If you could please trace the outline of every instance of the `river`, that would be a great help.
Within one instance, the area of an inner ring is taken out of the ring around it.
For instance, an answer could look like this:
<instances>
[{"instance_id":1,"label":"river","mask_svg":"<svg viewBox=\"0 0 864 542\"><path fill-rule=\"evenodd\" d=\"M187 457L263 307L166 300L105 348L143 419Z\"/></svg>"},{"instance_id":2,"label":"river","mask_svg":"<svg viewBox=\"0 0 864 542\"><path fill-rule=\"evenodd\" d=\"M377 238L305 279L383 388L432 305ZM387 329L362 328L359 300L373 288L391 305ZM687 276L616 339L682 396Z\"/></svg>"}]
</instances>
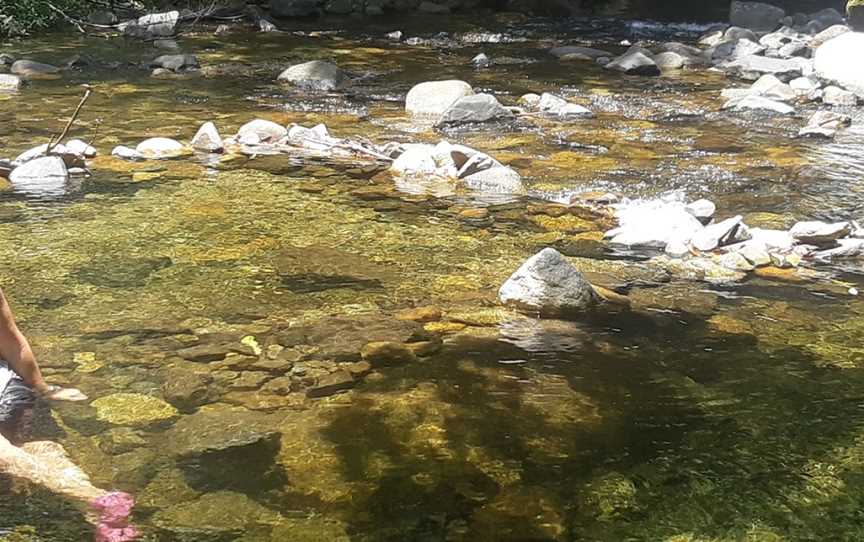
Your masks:
<instances>
[{"instance_id":1,"label":"river","mask_svg":"<svg viewBox=\"0 0 864 542\"><path fill-rule=\"evenodd\" d=\"M587 63L558 61L546 51L559 43L580 43L622 52L621 39L695 40L705 25L587 20L410 17L343 30L344 21L297 23L291 33L259 34L238 28L218 37L209 25L181 37L182 49L198 55L202 76L159 80L138 66L158 53L139 42L62 33L2 45L5 53L56 63L79 54L90 64L0 98L0 155L12 157L59 132L88 82L95 89L72 133L99 148L91 177L56 195L0 190L0 281L51 380L81 388L97 405L59 404L37 412L36 437L57 439L97 485L125 490L138 497L135 520L149 540L229 541L707 541L856 540L864 539L864 393L864 303L848 289L864 287L859 261L714 285L661 274L639 253L614 250L602 241L603 223L555 204L593 190L643 198L675 191L716 201L719 216L744 215L747 224L786 227L801 219L860 219L864 193L861 119L831 143L794 138L807 116L767 117L720 112L720 90L734 84L722 74L698 69L651 78L619 76ZM159 135L189 141L202 122L212 120L226 136L254 117L309 126L321 122L339 137L365 137L377 142L451 140L483 150L521 172L530 192L527 197L493 197L459 189L415 190L372 168L281 157L205 157L132 163L108 157L111 147ZM403 113L404 95L418 81L460 78L512 105L522 93L554 91L598 113L595 119L564 122L542 121L436 132L412 125ZM497 287L529 256L546 245L560 249L595 282L630 295L635 309L572 323L524 318L496 306ZM34 486L0 481L0 530L17 530L4 540L81 541L93 530L76 508ZM316 58L332 59L356 78L347 92L311 96L278 86L274 76L291 63ZM364 341L419 334L430 349L419 360L365 371L355 363ZM308 398L303 387L337 370L356 371L357 384L344 393ZM168 391L197 383L193 403L163 416ZM425 325L394 318L411 307L433 307ZM461 33L502 33L505 43L464 43ZM441 38L411 46L384 37L397 28L408 37ZM481 51L500 62L479 71L470 62Z\"/></svg>"}]
</instances>

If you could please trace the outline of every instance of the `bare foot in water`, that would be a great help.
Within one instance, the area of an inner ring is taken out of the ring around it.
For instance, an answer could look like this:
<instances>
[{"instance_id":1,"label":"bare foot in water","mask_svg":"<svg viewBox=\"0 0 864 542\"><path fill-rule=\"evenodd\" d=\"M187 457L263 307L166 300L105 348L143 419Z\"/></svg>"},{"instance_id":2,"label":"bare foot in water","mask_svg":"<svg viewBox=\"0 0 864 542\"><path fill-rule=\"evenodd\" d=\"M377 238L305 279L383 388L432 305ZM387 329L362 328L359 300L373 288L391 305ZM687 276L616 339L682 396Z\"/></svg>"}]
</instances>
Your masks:
<instances>
[{"instance_id":1,"label":"bare foot in water","mask_svg":"<svg viewBox=\"0 0 864 542\"><path fill-rule=\"evenodd\" d=\"M136 540L141 536L139 530L128 523L134 503L134 498L126 492L110 492L91 501L91 506L99 515L95 536L95 542L126 542Z\"/></svg>"}]
</instances>

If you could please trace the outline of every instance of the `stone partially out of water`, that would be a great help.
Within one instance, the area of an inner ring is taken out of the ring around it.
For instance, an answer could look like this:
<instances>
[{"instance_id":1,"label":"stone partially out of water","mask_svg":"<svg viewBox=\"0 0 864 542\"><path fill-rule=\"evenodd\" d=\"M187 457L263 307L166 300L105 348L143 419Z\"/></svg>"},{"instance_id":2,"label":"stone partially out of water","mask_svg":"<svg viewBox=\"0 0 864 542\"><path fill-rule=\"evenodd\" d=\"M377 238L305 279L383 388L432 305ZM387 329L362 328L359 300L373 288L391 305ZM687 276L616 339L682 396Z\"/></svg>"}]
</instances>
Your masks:
<instances>
[{"instance_id":1,"label":"stone partially out of water","mask_svg":"<svg viewBox=\"0 0 864 542\"><path fill-rule=\"evenodd\" d=\"M827 87L823 91L823 102L827 105L851 107L857 105L858 100L855 94L851 92L832 85Z\"/></svg>"},{"instance_id":2,"label":"stone partially out of water","mask_svg":"<svg viewBox=\"0 0 864 542\"><path fill-rule=\"evenodd\" d=\"M746 227L743 223L743 219L740 215L722 221L718 223L707 226L693 235L691 242L692 246L697 249L704 252L711 251L718 247L746 240L750 238L749 234Z\"/></svg>"},{"instance_id":3,"label":"stone partially out of water","mask_svg":"<svg viewBox=\"0 0 864 542\"><path fill-rule=\"evenodd\" d=\"M828 223L817 221L797 222L791 229L789 233L800 243L819 246L820 245L831 244L841 238L849 236L852 230L850 222Z\"/></svg>"},{"instance_id":4,"label":"stone partially out of water","mask_svg":"<svg viewBox=\"0 0 864 542\"><path fill-rule=\"evenodd\" d=\"M292 84L300 88L321 91L331 91L339 89L346 84L348 80L343 71L333 63L319 60L308 62L291 66L282 72L278 77L279 82Z\"/></svg>"},{"instance_id":5,"label":"stone partially out of water","mask_svg":"<svg viewBox=\"0 0 864 542\"><path fill-rule=\"evenodd\" d=\"M836 133L840 129L851 125L851 117L847 115L836 113L832 111L818 111L809 118L807 125L800 130L798 135L802 137L809 137L832 138Z\"/></svg>"},{"instance_id":6,"label":"stone partially out of water","mask_svg":"<svg viewBox=\"0 0 864 542\"><path fill-rule=\"evenodd\" d=\"M660 74L660 70L654 60L640 51L631 49L631 50L614 59L605 66L606 68L633 75L655 76Z\"/></svg>"},{"instance_id":7,"label":"stone partially out of water","mask_svg":"<svg viewBox=\"0 0 864 542\"><path fill-rule=\"evenodd\" d=\"M411 88L406 97L405 109L408 114L417 117L438 118L446 112L458 99L474 94L473 90L468 83L458 80L446 80L444 81L431 81L418 84Z\"/></svg>"},{"instance_id":8,"label":"stone partially out of water","mask_svg":"<svg viewBox=\"0 0 864 542\"><path fill-rule=\"evenodd\" d=\"M223 141L214 123L210 122L205 122L199 129L193 138L191 144L194 149L204 152L221 152L223 149Z\"/></svg>"},{"instance_id":9,"label":"stone partially out of water","mask_svg":"<svg viewBox=\"0 0 864 542\"><path fill-rule=\"evenodd\" d=\"M35 79L56 77L60 73L60 68L48 64L27 60L17 60L10 68L10 73L29 79Z\"/></svg>"},{"instance_id":10,"label":"stone partially out of water","mask_svg":"<svg viewBox=\"0 0 864 542\"><path fill-rule=\"evenodd\" d=\"M864 32L847 32L827 41L816 50L815 57L815 72L823 79L833 82L854 93L859 97L864 98L864 64L861 60L861 51L864 51Z\"/></svg>"},{"instance_id":11,"label":"stone partially out of water","mask_svg":"<svg viewBox=\"0 0 864 542\"><path fill-rule=\"evenodd\" d=\"M135 149L120 145L122 146L117 146L113 149L111 155L126 160L143 160L145 157Z\"/></svg>"},{"instance_id":12,"label":"stone partially out of water","mask_svg":"<svg viewBox=\"0 0 864 542\"><path fill-rule=\"evenodd\" d=\"M493 95L487 94L475 94L462 97L450 106L443 114L438 124L481 123L496 119L509 118L513 117L513 113L502 105Z\"/></svg>"},{"instance_id":13,"label":"stone partially out of water","mask_svg":"<svg viewBox=\"0 0 864 542\"><path fill-rule=\"evenodd\" d=\"M175 10L175 11L156 13L151 13L140 17L136 20L125 23L122 27L124 34L135 37L145 39L170 36L174 35L180 18L180 12Z\"/></svg>"},{"instance_id":14,"label":"stone partially out of water","mask_svg":"<svg viewBox=\"0 0 864 542\"><path fill-rule=\"evenodd\" d=\"M87 158L91 158L97 156L97 150L89 144L82 140L78 139L72 139L65 143L66 150L71 153Z\"/></svg>"},{"instance_id":15,"label":"stone partially out of water","mask_svg":"<svg viewBox=\"0 0 864 542\"><path fill-rule=\"evenodd\" d=\"M736 111L758 111L771 112L783 115L791 115L796 111L793 107L781 102L760 96L751 95L747 95L742 98L729 100L723 105L723 109L730 109Z\"/></svg>"},{"instance_id":16,"label":"stone partially out of water","mask_svg":"<svg viewBox=\"0 0 864 542\"><path fill-rule=\"evenodd\" d=\"M288 130L283 126L274 122L262 119L256 119L243 125L238 131L236 138L238 142L242 144L253 145L262 143L275 142L283 138L288 134Z\"/></svg>"},{"instance_id":17,"label":"stone partially out of water","mask_svg":"<svg viewBox=\"0 0 864 542\"><path fill-rule=\"evenodd\" d=\"M45 156L30 160L12 170L9 176L10 181L14 187L33 193L57 193L63 191L69 178L69 174L66 164L60 156Z\"/></svg>"},{"instance_id":18,"label":"stone partially out of water","mask_svg":"<svg viewBox=\"0 0 864 542\"><path fill-rule=\"evenodd\" d=\"M589 310L598 303L599 298L592 287L579 270L574 267L561 253L551 248L546 248L528 259L499 289L499 299L504 304L525 311L547 317L564 317L575 316Z\"/></svg>"},{"instance_id":19,"label":"stone partially out of water","mask_svg":"<svg viewBox=\"0 0 864 542\"><path fill-rule=\"evenodd\" d=\"M537 109L542 113L563 118L579 118L577 117L589 118L595 116L592 112L586 108L580 105L571 103L562 98L549 93L543 93L540 97L536 105Z\"/></svg>"},{"instance_id":20,"label":"stone partially out of water","mask_svg":"<svg viewBox=\"0 0 864 542\"><path fill-rule=\"evenodd\" d=\"M98 419L117 425L147 425L170 420L178 416L178 412L173 406L158 398L136 393L115 393L97 399L91 403L96 410Z\"/></svg>"},{"instance_id":21,"label":"stone partially out of water","mask_svg":"<svg viewBox=\"0 0 864 542\"><path fill-rule=\"evenodd\" d=\"M157 159L174 158L182 155L186 153L186 148L179 142L170 138L160 137L155 137L146 140L138 144L135 150L141 155L146 158Z\"/></svg>"},{"instance_id":22,"label":"stone partially out of water","mask_svg":"<svg viewBox=\"0 0 864 542\"><path fill-rule=\"evenodd\" d=\"M174 55L163 55L158 57L151 62L151 67L156 68L161 68L176 72L197 68L199 64L196 56L189 54L178 54Z\"/></svg>"}]
</instances>

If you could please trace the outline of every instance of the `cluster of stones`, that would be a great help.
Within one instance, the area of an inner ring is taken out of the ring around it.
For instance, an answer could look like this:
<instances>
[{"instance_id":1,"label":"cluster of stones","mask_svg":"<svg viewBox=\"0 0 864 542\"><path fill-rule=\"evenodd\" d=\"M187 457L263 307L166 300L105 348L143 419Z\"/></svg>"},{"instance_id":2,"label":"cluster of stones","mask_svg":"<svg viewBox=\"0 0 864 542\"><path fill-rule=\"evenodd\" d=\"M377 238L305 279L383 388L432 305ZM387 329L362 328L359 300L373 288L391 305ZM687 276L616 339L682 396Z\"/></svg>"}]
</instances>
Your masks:
<instances>
[{"instance_id":1,"label":"cluster of stones","mask_svg":"<svg viewBox=\"0 0 864 542\"><path fill-rule=\"evenodd\" d=\"M765 3L733 1L731 5L730 25L712 30L700 38L699 47L676 42L663 43L651 49L639 42L618 56L606 51L580 46L562 46L551 49L550 53L562 60L591 61L613 70L632 75L657 76L664 71L692 67L713 67L735 77L755 82L750 87L723 90L722 97L726 100L722 109L741 111L766 111L786 115L795 113L794 104L821 101L824 105L834 107L853 107L864 97L864 65L858 57L864 46L864 33L854 32L846 24L842 14L830 7L815 13L788 15L780 8ZM800 132L801 136L832 137L837 130L852 123L848 115L833 111L820 111L814 115Z\"/></svg>"},{"instance_id":2,"label":"cluster of stones","mask_svg":"<svg viewBox=\"0 0 864 542\"><path fill-rule=\"evenodd\" d=\"M740 215L720 220L714 220L715 205L706 199L686 203L675 197L663 199L626 201L612 205L619 226L605 234L610 243L632 247L645 247L662 249L668 257L692 260L705 260L706 265L716 265L732 271L750 271L759 267L771 265L780 268L796 267L805 259L824 261L835 258L856 257L864 254L864 230L854 222L827 223L816 221L797 222L790 230L779 230L747 227Z\"/></svg>"}]
</instances>

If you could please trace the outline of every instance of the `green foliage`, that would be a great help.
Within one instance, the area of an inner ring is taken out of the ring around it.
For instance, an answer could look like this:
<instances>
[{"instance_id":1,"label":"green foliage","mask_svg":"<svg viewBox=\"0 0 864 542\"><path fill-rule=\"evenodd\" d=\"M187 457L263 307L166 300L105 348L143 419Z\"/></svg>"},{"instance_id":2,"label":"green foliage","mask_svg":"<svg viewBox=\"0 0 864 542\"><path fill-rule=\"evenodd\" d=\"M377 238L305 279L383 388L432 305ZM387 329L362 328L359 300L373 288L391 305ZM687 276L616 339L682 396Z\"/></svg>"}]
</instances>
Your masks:
<instances>
[{"instance_id":1,"label":"green foliage","mask_svg":"<svg viewBox=\"0 0 864 542\"><path fill-rule=\"evenodd\" d=\"M16 1L0 2L0 35L24 35L33 30L47 28L62 20L62 16L50 7L48 2L41 0L14 0ZM88 4L86 0L53 0L50 4L71 16L80 16L88 11Z\"/></svg>"}]
</instances>

